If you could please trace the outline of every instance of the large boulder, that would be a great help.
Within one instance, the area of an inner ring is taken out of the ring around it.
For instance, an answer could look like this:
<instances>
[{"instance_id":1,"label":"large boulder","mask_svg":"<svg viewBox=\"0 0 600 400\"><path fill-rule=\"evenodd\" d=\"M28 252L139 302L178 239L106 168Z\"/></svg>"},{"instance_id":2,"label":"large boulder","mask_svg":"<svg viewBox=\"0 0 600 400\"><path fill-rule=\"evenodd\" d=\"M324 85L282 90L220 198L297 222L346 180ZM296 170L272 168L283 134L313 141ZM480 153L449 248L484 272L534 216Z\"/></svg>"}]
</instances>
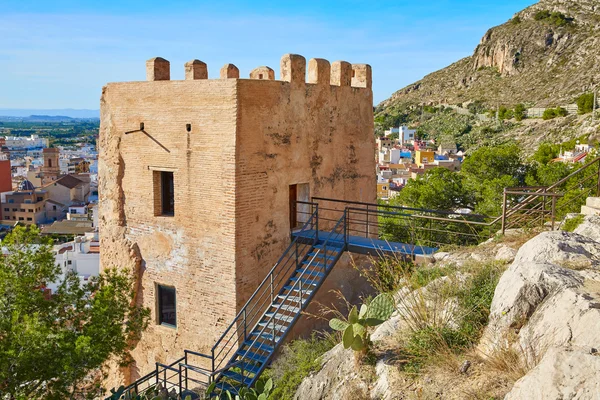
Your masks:
<instances>
[{"instance_id":1,"label":"large boulder","mask_svg":"<svg viewBox=\"0 0 600 400\"><path fill-rule=\"evenodd\" d=\"M597 334L600 330L600 273L597 268L600 261L600 244L590 238L575 233L559 232L545 232L535 237L520 248L513 263L503 275L499 281L491 307L490 321L479 347L485 355L506 346L506 339L512 331L518 334L521 349L526 349L527 356L535 358L540 356L546 348L570 344L590 347L597 346Z\"/></svg>"},{"instance_id":2,"label":"large boulder","mask_svg":"<svg viewBox=\"0 0 600 400\"><path fill-rule=\"evenodd\" d=\"M361 377L360 371L355 362L354 357L354 351L350 349L344 349L342 345L338 344L323 356L321 369L303 380L296 392L293 400L318 400L322 399L335 400L355 399L368 398L369 387Z\"/></svg>"},{"instance_id":3,"label":"large boulder","mask_svg":"<svg viewBox=\"0 0 600 400\"><path fill-rule=\"evenodd\" d=\"M525 376L515 383L512 389L506 396L504 400L513 400L536 399L542 400L575 399L597 399L600 393L600 357L593 355L588 352L568 349L552 348L547 351L539 364Z\"/></svg>"}]
</instances>

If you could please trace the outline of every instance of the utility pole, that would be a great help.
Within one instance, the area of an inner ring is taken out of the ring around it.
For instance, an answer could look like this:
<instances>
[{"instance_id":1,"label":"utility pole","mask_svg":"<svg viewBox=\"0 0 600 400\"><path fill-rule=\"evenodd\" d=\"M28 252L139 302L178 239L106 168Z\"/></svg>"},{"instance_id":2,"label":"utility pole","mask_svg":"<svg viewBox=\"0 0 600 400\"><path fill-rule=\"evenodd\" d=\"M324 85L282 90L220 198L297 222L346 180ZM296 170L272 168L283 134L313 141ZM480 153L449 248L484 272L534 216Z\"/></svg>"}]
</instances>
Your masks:
<instances>
[{"instance_id":1,"label":"utility pole","mask_svg":"<svg viewBox=\"0 0 600 400\"><path fill-rule=\"evenodd\" d=\"M592 118L592 122L594 125L595 121L595 117L597 101L597 88L594 88L594 98L593 103Z\"/></svg>"}]
</instances>

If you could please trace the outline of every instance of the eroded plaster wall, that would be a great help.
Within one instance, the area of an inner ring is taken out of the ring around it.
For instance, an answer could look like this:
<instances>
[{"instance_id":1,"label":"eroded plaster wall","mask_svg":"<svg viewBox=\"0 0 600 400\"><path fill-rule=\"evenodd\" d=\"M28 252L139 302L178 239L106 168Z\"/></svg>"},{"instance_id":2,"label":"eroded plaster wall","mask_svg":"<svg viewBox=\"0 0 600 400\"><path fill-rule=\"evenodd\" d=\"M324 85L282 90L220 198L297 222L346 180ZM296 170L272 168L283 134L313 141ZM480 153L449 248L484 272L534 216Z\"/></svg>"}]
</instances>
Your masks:
<instances>
[{"instance_id":1,"label":"eroded plaster wall","mask_svg":"<svg viewBox=\"0 0 600 400\"><path fill-rule=\"evenodd\" d=\"M101 268L115 267L134 269L138 278L137 302L151 309L151 323L133 352L135 365L122 376L115 375L116 385L152 371L155 362L168 362L180 357L185 348L207 352L236 312L235 267L234 202L237 86L235 80L212 80L164 81L113 83L104 87L101 103L101 119L99 175L100 187L100 226L102 253ZM155 216L155 170L174 171L175 216ZM156 311L156 284L175 286L177 298L177 328L158 326ZM144 131L124 132L140 129L140 123L144 123Z\"/></svg>"},{"instance_id":2,"label":"eroded plaster wall","mask_svg":"<svg viewBox=\"0 0 600 400\"><path fill-rule=\"evenodd\" d=\"M350 87L351 64L341 65L347 69L336 73L347 75L336 80L334 67L330 73L329 63L324 60L309 63L315 83L307 83L303 68L303 59L297 55L282 59L282 78L289 81L239 80L238 99L239 104L236 191L236 216L238 308L242 306L276 262L290 242L289 203L289 185L309 183L311 196L334 198L353 201L376 202L376 189L374 153L372 94L370 87ZM329 303L335 299L330 290L339 288L350 301L369 290L345 255L336 266L316 297L317 302ZM302 318L295 330L295 334L308 332L316 322ZM311 306L308 311L317 312L317 307ZM344 86L338 84L346 78Z\"/></svg>"}]
</instances>

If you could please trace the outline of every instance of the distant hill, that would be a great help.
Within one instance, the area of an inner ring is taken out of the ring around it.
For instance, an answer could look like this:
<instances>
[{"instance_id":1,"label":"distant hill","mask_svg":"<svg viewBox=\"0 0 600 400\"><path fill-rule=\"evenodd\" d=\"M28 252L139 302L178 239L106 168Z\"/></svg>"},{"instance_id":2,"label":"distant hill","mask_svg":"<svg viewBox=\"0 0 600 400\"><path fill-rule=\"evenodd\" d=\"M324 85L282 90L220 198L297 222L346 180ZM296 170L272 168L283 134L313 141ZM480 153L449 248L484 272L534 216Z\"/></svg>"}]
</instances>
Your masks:
<instances>
[{"instance_id":1,"label":"distant hill","mask_svg":"<svg viewBox=\"0 0 600 400\"><path fill-rule=\"evenodd\" d=\"M452 139L463 149L471 149L479 146L492 145L515 139L522 143L527 152L532 152L540 141L561 142L585 136L600 141L600 124L592 122L591 114L583 115L572 114L568 116L545 121L540 118L527 119L520 122L510 118L500 124L495 121L495 111L499 108L514 108L518 103L526 107L551 108L573 104L578 96L595 88L600 91L600 0L543 0L517 13L506 23L488 30L471 56L460 60L396 92L388 99L380 103L375 110L376 133L380 133L392 126L403 124L417 127L421 135L437 139L444 137ZM469 112L491 115L491 118L478 118Z\"/></svg>"},{"instance_id":2,"label":"distant hill","mask_svg":"<svg viewBox=\"0 0 600 400\"><path fill-rule=\"evenodd\" d=\"M600 0L541 0L540 2L515 14L513 18L504 24L490 29L484 36L472 55L430 75L398 91L378 106L379 112L388 107L409 103L430 105L467 103L479 100L488 106L511 105L521 102L541 107L572 103L575 96L600 83Z\"/></svg>"},{"instance_id":3,"label":"distant hill","mask_svg":"<svg viewBox=\"0 0 600 400\"><path fill-rule=\"evenodd\" d=\"M99 118L100 115L99 110L79 109L4 109L0 108L0 116L11 117L21 117L44 118L58 117L63 118L71 118L84 119ZM51 119L49 121L57 121ZM38 121L41 119L35 119Z\"/></svg>"}]
</instances>

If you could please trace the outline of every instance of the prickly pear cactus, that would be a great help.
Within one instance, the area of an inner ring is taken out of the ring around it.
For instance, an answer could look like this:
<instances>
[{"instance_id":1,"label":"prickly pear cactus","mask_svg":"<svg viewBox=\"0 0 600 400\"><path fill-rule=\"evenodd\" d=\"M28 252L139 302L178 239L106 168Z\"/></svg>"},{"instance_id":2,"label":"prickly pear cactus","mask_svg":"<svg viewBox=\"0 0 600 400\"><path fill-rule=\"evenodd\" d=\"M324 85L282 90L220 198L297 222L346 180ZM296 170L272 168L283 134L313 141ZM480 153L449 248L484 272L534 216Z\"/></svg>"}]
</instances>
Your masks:
<instances>
[{"instance_id":1,"label":"prickly pear cactus","mask_svg":"<svg viewBox=\"0 0 600 400\"><path fill-rule=\"evenodd\" d=\"M394 310L394 301L392 296L388 294L379 294L369 305L363 304L359 311L356 306L350 310L347 321L343 321L337 318L330 319L329 326L334 330L343 332L342 341L344 348L351 348L356 351L363 351L367 349L370 339L367 327L379 325L389 319Z\"/></svg>"}]
</instances>

